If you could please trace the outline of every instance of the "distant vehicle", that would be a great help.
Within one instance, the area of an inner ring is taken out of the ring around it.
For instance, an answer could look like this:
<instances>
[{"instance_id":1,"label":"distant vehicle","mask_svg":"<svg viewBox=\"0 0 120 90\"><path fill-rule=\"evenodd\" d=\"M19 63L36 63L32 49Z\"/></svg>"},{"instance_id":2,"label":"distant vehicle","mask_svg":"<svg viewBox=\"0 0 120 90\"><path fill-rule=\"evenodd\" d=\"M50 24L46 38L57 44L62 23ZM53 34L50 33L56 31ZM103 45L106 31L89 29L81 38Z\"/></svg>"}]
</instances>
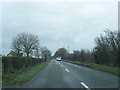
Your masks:
<instances>
[{"instance_id":1,"label":"distant vehicle","mask_svg":"<svg viewBox=\"0 0 120 90\"><path fill-rule=\"evenodd\" d=\"M61 57L57 57L56 59L57 61L61 61Z\"/></svg>"}]
</instances>

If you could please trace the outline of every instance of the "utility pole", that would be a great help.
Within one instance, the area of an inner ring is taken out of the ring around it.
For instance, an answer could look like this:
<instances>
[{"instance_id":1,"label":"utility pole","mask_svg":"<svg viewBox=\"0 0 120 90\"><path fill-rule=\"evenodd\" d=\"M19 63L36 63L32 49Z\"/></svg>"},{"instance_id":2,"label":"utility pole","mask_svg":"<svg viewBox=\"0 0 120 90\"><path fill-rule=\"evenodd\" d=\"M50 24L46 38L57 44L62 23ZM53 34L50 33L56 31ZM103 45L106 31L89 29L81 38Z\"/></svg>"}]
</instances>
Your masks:
<instances>
[{"instance_id":1,"label":"utility pole","mask_svg":"<svg viewBox=\"0 0 120 90\"><path fill-rule=\"evenodd\" d=\"M68 47L68 54L69 52L69 45Z\"/></svg>"}]
</instances>

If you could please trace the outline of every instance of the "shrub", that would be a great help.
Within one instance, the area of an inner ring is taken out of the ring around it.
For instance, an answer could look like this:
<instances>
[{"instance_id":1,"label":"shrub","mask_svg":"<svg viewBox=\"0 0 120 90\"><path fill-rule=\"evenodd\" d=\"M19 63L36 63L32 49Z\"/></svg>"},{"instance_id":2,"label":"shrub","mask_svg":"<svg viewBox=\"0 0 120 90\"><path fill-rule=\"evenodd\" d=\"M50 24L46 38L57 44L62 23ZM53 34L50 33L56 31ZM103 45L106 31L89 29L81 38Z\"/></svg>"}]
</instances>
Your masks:
<instances>
[{"instance_id":1,"label":"shrub","mask_svg":"<svg viewBox=\"0 0 120 90\"><path fill-rule=\"evenodd\" d=\"M44 61L43 59L37 58L33 58L19 57L2 57L2 72L5 73L13 73L18 70L23 69L27 67L30 67L38 63L40 63Z\"/></svg>"}]
</instances>

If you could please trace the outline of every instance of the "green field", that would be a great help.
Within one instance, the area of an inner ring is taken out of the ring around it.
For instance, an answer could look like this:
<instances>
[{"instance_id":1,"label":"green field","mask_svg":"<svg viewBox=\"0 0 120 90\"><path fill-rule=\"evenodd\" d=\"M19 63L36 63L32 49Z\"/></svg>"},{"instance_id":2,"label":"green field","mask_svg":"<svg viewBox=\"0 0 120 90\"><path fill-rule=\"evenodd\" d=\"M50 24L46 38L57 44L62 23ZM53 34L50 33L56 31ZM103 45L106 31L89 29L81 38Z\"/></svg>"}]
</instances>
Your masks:
<instances>
[{"instance_id":1,"label":"green field","mask_svg":"<svg viewBox=\"0 0 120 90\"><path fill-rule=\"evenodd\" d=\"M3 74L2 77L3 78L2 81L3 81L2 84L5 85L11 85L21 83L23 83L29 80L41 70L47 65L49 65L47 64L51 61L49 60L48 61L32 66L34 67L23 69L24 70L20 70L14 73L8 74Z\"/></svg>"},{"instance_id":2,"label":"green field","mask_svg":"<svg viewBox=\"0 0 120 90\"><path fill-rule=\"evenodd\" d=\"M82 62L78 61L64 60L65 62L69 62L75 64L79 64L83 66L85 66L99 70L107 72L109 72L116 75L120 75L120 68L108 66L98 64L92 63ZM118 74L118 72L119 72L119 73Z\"/></svg>"}]
</instances>

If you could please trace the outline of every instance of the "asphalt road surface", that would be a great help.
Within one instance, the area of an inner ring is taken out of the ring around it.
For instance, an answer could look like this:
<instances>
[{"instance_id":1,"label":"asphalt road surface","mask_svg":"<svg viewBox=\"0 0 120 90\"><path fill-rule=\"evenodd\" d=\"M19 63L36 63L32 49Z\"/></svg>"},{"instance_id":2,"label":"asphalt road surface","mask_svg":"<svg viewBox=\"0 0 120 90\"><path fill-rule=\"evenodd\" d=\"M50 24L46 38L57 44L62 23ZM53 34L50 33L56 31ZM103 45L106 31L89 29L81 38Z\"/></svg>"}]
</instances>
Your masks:
<instances>
[{"instance_id":1,"label":"asphalt road surface","mask_svg":"<svg viewBox=\"0 0 120 90\"><path fill-rule=\"evenodd\" d=\"M55 59L53 60L42 70L34 77L31 80L26 83L22 85L17 85L14 87L27 88L85 88L89 90L91 89L89 88L118 88L118 77L112 74L104 72L97 70L92 69L90 68L77 65L61 61L56 61Z\"/></svg>"}]
</instances>

